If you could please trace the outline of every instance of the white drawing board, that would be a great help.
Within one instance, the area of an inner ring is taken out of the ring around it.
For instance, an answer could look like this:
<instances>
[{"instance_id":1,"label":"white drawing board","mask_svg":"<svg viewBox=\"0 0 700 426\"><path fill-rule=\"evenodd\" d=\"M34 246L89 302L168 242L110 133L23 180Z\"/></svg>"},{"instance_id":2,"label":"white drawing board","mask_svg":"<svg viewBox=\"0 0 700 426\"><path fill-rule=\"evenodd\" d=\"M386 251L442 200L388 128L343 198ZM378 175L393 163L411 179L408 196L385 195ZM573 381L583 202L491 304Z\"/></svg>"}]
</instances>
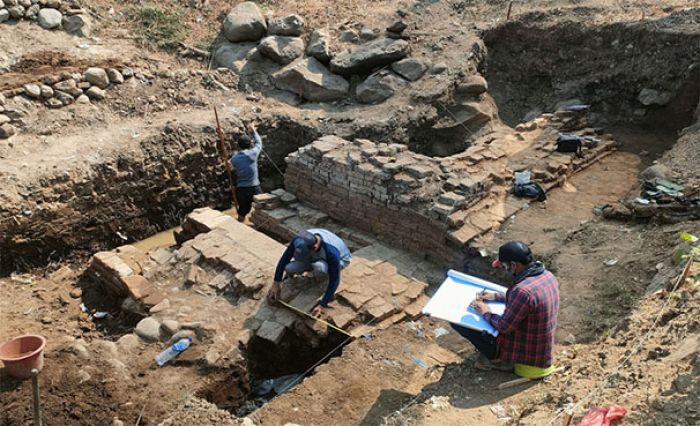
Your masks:
<instances>
[{"instance_id":1,"label":"white drawing board","mask_svg":"<svg viewBox=\"0 0 700 426\"><path fill-rule=\"evenodd\" d=\"M450 270L447 277L430 300L422 310L424 314L479 331L485 331L496 337L498 332L479 314L469 306L475 299L477 294L484 290L506 293L507 288L473 276ZM505 302L488 302L491 312L501 315L505 312Z\"/></svg>"}]
</instances>

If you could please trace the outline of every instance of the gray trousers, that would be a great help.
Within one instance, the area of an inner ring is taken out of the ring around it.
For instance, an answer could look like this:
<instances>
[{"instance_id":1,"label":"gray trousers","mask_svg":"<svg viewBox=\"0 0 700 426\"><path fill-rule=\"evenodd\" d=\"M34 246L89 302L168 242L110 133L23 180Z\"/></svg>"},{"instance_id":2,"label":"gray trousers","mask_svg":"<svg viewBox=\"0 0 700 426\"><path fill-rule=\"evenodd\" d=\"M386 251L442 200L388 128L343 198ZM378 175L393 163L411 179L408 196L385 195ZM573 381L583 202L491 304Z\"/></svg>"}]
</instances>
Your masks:
<instances>
[{"instance_id":1,"label":"gray trousers","mask_svg":"<svg viewBox=\"0 0 700 426\"><path fill-rule=\"evenodd\" d=\"M323 260L318 260L314 262L293 260L285 268L286 273L291 276L303 274L305 272L313 271L315 279L318 281L326 280L328 275L328 264Z\"/></svg>"}]
</instances>

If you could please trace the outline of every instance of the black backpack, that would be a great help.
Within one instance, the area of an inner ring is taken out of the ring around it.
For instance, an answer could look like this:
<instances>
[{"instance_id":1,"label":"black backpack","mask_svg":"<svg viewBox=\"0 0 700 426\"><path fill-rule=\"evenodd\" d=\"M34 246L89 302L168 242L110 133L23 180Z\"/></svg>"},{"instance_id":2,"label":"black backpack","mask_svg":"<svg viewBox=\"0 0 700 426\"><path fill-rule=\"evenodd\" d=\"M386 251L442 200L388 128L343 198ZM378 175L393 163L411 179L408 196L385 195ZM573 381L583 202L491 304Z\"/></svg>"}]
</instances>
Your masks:
<instances>
[{"instance_id":1,"label":"black backpack","mask_svg":"<svg viewBox=\"0 0 700 426\"><path fill-rule=\"evenodd\" d=\"M521 184L515 184L513 190L514 195L521 197L531 198L541 202L546 200L546 194L542 187L537 183L532 181L527 183Z\"/></svg>"},{"instance_id":2,"label":"black backpack","mask_svg":"<svg viewBox=\"0 0 700 426\"><path fill-rule=\"evenodd\" d=\"M579 135L574 135L561 133L557 139L557 147L556 151L563 153L575 153L579 157L583 157L582 150L582 139Z\"/></svg>"}]
</instances>

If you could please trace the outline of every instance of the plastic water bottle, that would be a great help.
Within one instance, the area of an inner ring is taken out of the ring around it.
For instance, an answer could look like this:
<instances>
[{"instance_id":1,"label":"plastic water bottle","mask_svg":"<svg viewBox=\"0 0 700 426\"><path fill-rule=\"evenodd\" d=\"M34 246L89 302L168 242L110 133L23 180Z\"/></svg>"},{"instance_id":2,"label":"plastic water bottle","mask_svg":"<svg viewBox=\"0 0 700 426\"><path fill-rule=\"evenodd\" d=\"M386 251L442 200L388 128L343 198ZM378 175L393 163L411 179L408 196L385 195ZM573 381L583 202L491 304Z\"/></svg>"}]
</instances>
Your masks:
<instances>
[{"instance_id":1,"label":"plastic water bottle","mask_svg":"<svg viewBox=\"0 0 700 426\"><path fill-rule=\"evenodd\" d=\"M162 366L171 360L176 357L182 352L186 350L190 345L192 341L191 337L187 337L179 340L156 356L155 359L158 366Z\"/></svg>"}]
</instances>

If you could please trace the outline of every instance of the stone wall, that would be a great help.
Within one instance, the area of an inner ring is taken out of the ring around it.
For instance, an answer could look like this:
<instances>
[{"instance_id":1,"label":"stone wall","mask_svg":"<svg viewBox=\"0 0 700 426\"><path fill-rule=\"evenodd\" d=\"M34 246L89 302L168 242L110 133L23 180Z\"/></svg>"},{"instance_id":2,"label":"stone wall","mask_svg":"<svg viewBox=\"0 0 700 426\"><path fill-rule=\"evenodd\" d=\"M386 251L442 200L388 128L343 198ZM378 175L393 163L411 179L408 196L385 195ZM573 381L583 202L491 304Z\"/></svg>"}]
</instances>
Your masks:
<instances>
[{"instance_id":1,"label":"stone wall","mask_svg":"<svg viewBox=\"0 0 700 426\"><path fill-rule=\"evenodd\" d=\"M534 180L547 189L559 185L569 175L585 167L612 150L616 144L609 135L602 135L602 131L585 127L585 114L562 111L554 115L549 114L519 127L519 131L493 132L477 140L463 152L449 157L433 158L411 152L404 145L376 143L366 140L349 141L333 136L326 136L287 157L286 187L300 202L328 214L332 219L378 236L394 244L446 265L454 265L471 246L472 241L495 228L527 204L528 199L519 199L510 195L514 171L530 170ZM587 135L597 135L598 145L585 150L585 156L579 158L571 154L555 152L558 131L576 129Z\"/></svg>"},{"instance_id":2,"label":"stone wall","mask_svg":"<svg viewBox=\"0 0 700 426\"><path fill-rule=\"evenodd\" d=\"M329 135L289 156L285 181L287 188L303 201L319 208L335 219L383 237L396 244L416 252L425 252L431 258L451 257L452 249L446 246L446 222L438 219L454 207L441 204L430 205L436 200L441 199L454 205L462 205L478 197L486 183L482 181L466 182L448 196L441 197L441 169L437 160L408 151L406 146L394 144L377 144L364 140L351 142Z\"/></svg>"}]
</instances>

